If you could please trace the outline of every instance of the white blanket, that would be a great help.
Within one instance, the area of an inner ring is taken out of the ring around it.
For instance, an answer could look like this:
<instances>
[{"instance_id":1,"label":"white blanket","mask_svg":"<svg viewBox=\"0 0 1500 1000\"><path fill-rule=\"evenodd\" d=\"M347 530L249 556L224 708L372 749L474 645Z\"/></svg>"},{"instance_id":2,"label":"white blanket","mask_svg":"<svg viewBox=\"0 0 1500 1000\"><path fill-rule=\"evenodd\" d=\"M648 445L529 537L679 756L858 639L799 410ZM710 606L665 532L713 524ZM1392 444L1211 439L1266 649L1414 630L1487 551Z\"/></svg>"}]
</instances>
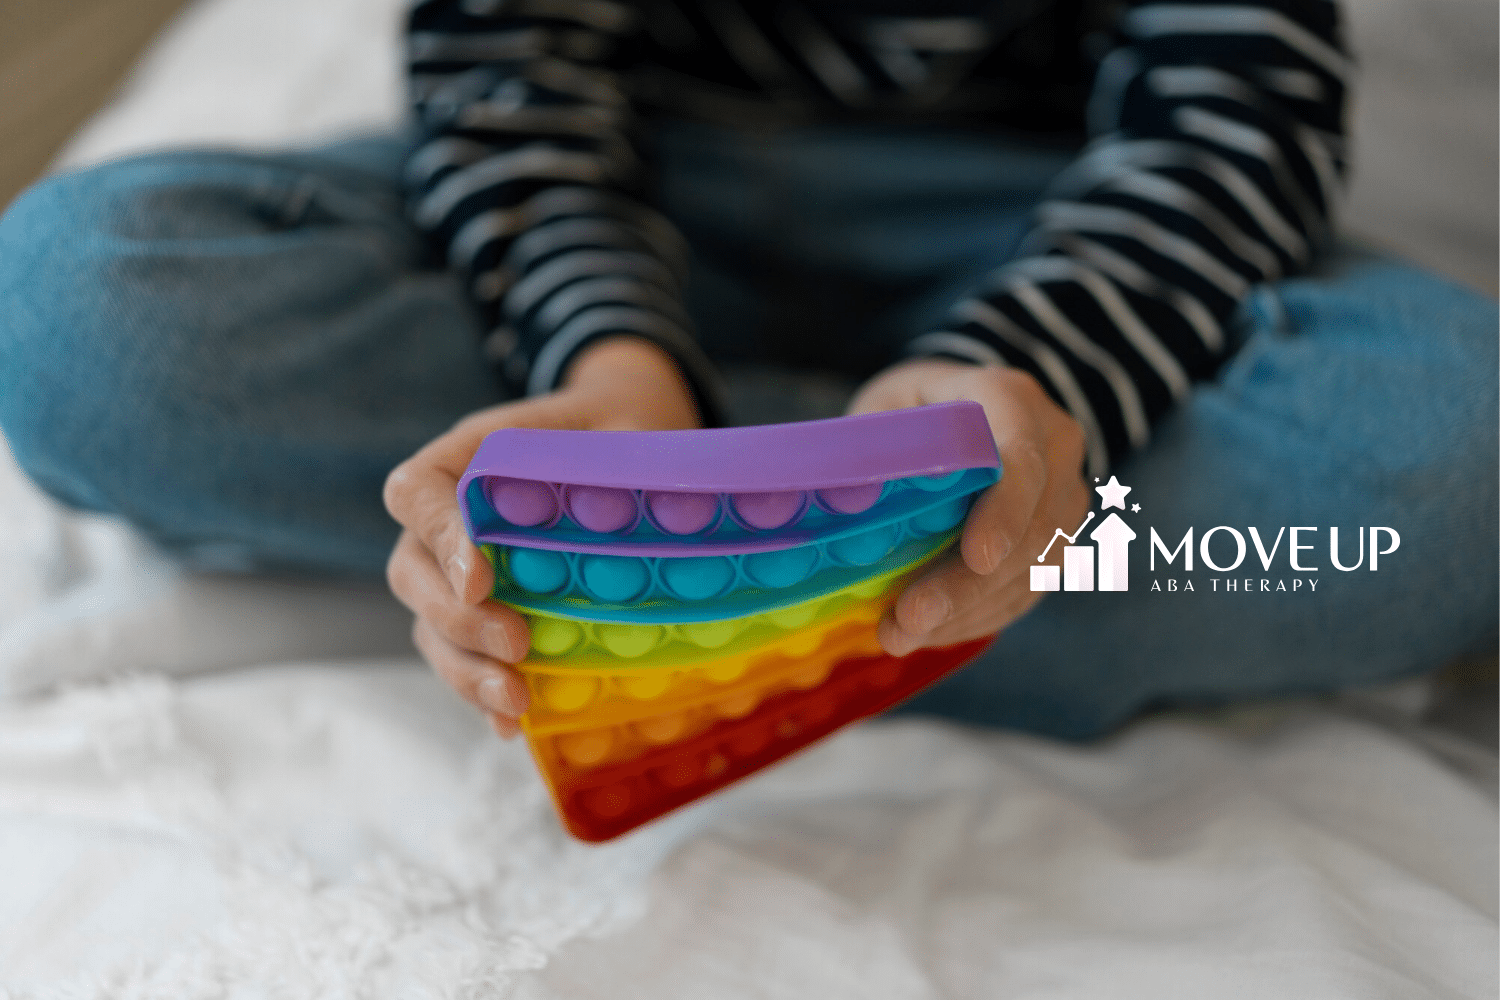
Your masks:
<instances>
[{"instance_id":1,"label":"white blanket","mask_svg":"<svg viewBox=\"0 0 1500 1000\"><path fill-rule=\"evenodd\" d=\"M585 998L1272 997L1488 997L1496 988L1494 803L1420 752L1374 728L1310 710L1244 730L1196 721L1153 721L1099 747L1082 749L922 722L865 724L698 807L602 848L579 845L560 831L523 748L497 742L463 705L415 666L291 665L176 683L154 677L113 683L0 714L0 967L15 997L486 997Z\"/></svg>"},{"instance_id":2,"label":"white blanket","mask_svg":"<svg viewBox=\"0 0 1500 1000\"><path fill-rule=\"evenodd\" d=\"M693 808L602 848L579 845L562 834L522 745L501 743L404 649L405 616L380 592L184 576L118 525L65 514L31 489L0 452L0 695L0 840L0 998L61 997L863 998L868 997L1495 997L1497 820L1492 787L1460 776L1416 741L1317 703L1253 708L1216 716L1156 718L1084 749L923 721L867 723ZM71 151L74 162L178 141L288 142L390 121L395 109L392 0L211 0L190 10L119 101Z\"/></svg>"}]
</instances>

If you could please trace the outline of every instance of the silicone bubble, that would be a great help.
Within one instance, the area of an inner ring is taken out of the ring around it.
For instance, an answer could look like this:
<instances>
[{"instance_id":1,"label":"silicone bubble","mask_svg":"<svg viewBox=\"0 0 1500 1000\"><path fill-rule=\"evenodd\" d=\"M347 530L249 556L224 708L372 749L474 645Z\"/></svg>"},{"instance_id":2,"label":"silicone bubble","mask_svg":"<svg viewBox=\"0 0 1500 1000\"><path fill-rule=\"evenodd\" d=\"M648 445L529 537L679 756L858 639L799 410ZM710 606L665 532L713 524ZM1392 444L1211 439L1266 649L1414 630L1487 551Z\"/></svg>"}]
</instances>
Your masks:
<instances>
[{"instance_id":1,"label":"silicone bubble","mask_svg":"<svg viewBox=\"0 0 1500 1000\"><path fill-rule=\"evenodd\" d=\"M509 550L506 562L511 576L519 587L532 593L549 594L561 590L570 582L571 574L567 560L561 553L537 549L518 549Z\"/></svg>"},{"instance_id":2,"label":"silicone bubble","mask_svg":"<svg viewBox=\"0 0 1500 1000\"><path fill-rule=\"evenodd\" d=\"M684 623L678 627L678 631L693 644L706 649L717 649L732 641L743 629L739 619L730 619L717 621Z\"/></svg>"},{"instance_id":3,"label":"silicone bubble","mask_svg":"<svg viewBox=\"0 0 1500 1000\"><path fill-rule=\"evenodd\" d=\"M726 718L741 718L753 711L759 702L759 695L755 692L745 692L718 699L713 704L713 710L720 716Z\"/></svg>"},{"instance_id":4,"label":"silicone bubble","mask_svg":"<svg viewBox=\"0 0 1500 1000\"><path fill-rule=\"evenodd\" d=\"M948 488L957 483L963 474L963 470L957 470L945 475L935 476L915 477L910 480L911 485L919 489L930 492L937 492Z\"/></svg>"},{"instance_id":5,"label":"silicone bubble","mask_svg":"<svg viewBox=\"0 0 1500 1000\"><path fill-rule=\"evenodd\" d=\"M582 574L585 585L599 600L616 603L629 602L644 593L650 583L650 573L644 560L632 557L591 555L582 559Z\"/></svg>"},{"instance_id":6,"label":"silicone bubble","mask_svg":"<svg viewBox=\"0 0 1500 1000\"><path fill-rule=\"evenodd\" d=\"M968 513L969 505L969 498L962 498L925 511L912 518L911 525L916 531L932 534L946 531L960 523Z\"/></svg>"},{"instance_id":7,"label":"silicone bubble","mask_svg":"<svg viewBox=\"0 0 1500 1000\"><path fill-rule=\"evenodd\" d=\"M596 766L608 757L614 741L610 730L598 730L571 734L559 738L557 742L558 751L562 757L575 767L586 768Z\"/></svg>"},{"instance_id":8,"label":"silicone bubble","mask_svg":"<svg viewBox=\"0 0 1500 1000\"><path fill-rule=\"evenodd\" d=\"M558 676L547 678L543 681L541 695L548 708L558 712L570 713L580 710L590 702L598 691L599 685L595 678L587 676Z\"/></svg>"},{"instance_id":9,"label":"silicone bubble","mask_svg":"<svg viewBox=\"0 0 1500 1000\"><path fill-rule=\"evenodd\" d=\"M753 553L743 558L745 573L757 584L765 588L779 589L793 586L808 578L819 563L818 551L812 547L801 547L769 552Z\"/></svg>"},{"instance_id":10,"label":"silicone bubble","mask_svg":"<svg viewBox=\"0 0 1500 1000\"><path fill-rule=\"evenodd\" d=\"M710 493L654 491L646 493L646 500L652 521L664 531L676 535L687 535L701 532L714 523L718 516L720 508L717 495Z\"/></svg>"},{"instance_id":11,"label":"silicone bubble","mask_svg":"<svg viewBox=\"0 0 1500 1000\"><path fill-rule=\"evenodd\" d=\"M688 719L684 713L674 712L641 720L635 724L635 730L642 739L651 744L660 744L669 743L679 738L687 731Z\"/></svg>"},{"instance_id":12,"label":"silicone bubble","mask_svg":"<svg viewBox=\"0 0 1500 1000\"><path fill-rule=\"evenodd\" d=\"M486 482L486 497L499 516L511 524L523 527L529 527L552 523L558 516L558 506L556 494L550 484L528 480L500 477L490 477Z\"/></svg>"},{"instance_id":13,"label":"silicone bubble","mask_svg":"<svg viewBox=\"0 0 1500 1000\"><path fill-rule=\"evenodd\" d=\"M787 630L799 628L808 624L815 616L819 608L818 603L809 601L799 605L767 613L766 618L780 628Z\"/></svg>"},{"instance_id":14,"label":"silicone bubble","mask_svg":"<svg viewBox=\"0 0 1500 1000\"><path fill-rule=\"evenodd\" d=\"M868 566L877 562L894 549L899 536L899 529L896 525L872 529L854 536L830 542L828 546L830 554L841 563L848 566Z\"/></svg>"},{"instance_id":15,"label":"silicone bubble","mask_svg":"<svg viewBox=\"0 0 1500 1000\"><path fill-rule=\"evenodd\" d=\"M532 643L532 648L539 653L550 656L560 656L575 648L583 637L583 628L577 623L561 619L536 617L530 623Z\"/></svg>"},{"instance_id":16,"label":"silicone bubble","mask_svg":"<svg viewBox=\"0 0 1500 1000\"><path fill-rule=\"evenodd\" d=\"M878 596L886 590L886 586L879 577L872 577L851 586L848 590L850 596L861 599L870 599Z\"/></svg>"},{"instance_id":17,"label":"silicone bubble","mask_svg":"<svg viewBox=\"0 0 1500 1000\"><path fill-rule=\"evenodd\" d=\"M762 531L780 528L790 523L801 514L807 501L806 494L799 491L777 491L773 492L742 493L734 495L731 500L732 507L737 519L748 527Z\"/></svg>"},{"instance_id":18,"label":"silicone bubble","mask_svg":"<svg viewBox=\"0 0 1500 1000\"><path fill-rule=\"evenodd\" d=\"M650 700L659 698L667 692L672 685L672 675L665 671L658 671L653 673L628 677L618 682L625 695L638 700Z\"/></svg>"},{"instance_id":19,"label":"silicone bubble","mask_svg":"<svg viewBox=\"0 0 1500 1000\"><path fill-rule=\"evenodd\" d=\"M704 673L706 679L717 684L725 684L733 682L743 676L750 666L743 658L739 660L724 661L716 665L705 668Z\"/></svg>"},{"instance_id":20,"label":"silicone bubble","mask_svg":"<svg viewBox=\"0 0 1500 1000\"><path fill-rule=\"evenodd\" d=\"M658 646L665 637L665 629L661 626L624 623L600 625L596 630L600 641L608 651L616 656L631 659L643 656Z\"/></svg>"},{"instance_id":21,"label":"silicone bubble","mask_svg":"<svg viewBox=\"0 0 1500 1000\"><path fill-rule=\"evenodd\" d=\"M791 633L781 648L786 655L796 658L806 657L816 651L824 638L822 634L809 630L799 630Z\"/></svg>"},{"instance_id":22,"label":"silicone bubble","mask_svg":"<svg viewBox=\"0 0 1500 1000\"><path fill-rule=\"evenodd\" d=\"M638 518L638 509L635 495L629 490L575 485L568 487L566 492L569 516L581 527L589 531L604 534L618 532L634 526Z\"/></svg>"},{"instance_id":23,"label":"silicone bubble","mask_svg":"<svg viewBox=\"0 0 1500 1000\"><path fill-rule=\"evenodd\" d=\"M817 499L821 506L831 513L849 515L861 513L874 506L881 496L885 486L883 482L873 483L819 490L816 494Z\"/></svg>"},{"instance_id":24,"label":"silicone bubble","mask_svg":"<svg viewBox=\"0 0 1500 1000\"><path fill-rule=\"evenodd\" d=\"M700 761L689 755L677 754L663 766L653 769L650 773L655 780L668 788L682 788L698 780L703 773L704 769Z\"/></svg>"},{"instance_id":25,"label":"silicone bubble","mask_svg":"<svg viewBox=\"0 0 1500 1000\"><path fill-rule=\"evenodd\" d=\"M589 812L600 818L609 819L621 816L628 810L632 802L632 795L628 786L621 784L590 791L584 798L584 803Z\"/></svg>"},{"instance_id":26,"label":"silicone bubble","mask_svg":"<svg viewBox=\"0 0 1500 1000\"><path fill-rule=\"evenodd\" d=\"M734 565L728 558L715 556L668 559L662 560L660 570L663 581L672 592L684 600L704 600L724 591L735 577Z\"/></svg>"}]
</instances>

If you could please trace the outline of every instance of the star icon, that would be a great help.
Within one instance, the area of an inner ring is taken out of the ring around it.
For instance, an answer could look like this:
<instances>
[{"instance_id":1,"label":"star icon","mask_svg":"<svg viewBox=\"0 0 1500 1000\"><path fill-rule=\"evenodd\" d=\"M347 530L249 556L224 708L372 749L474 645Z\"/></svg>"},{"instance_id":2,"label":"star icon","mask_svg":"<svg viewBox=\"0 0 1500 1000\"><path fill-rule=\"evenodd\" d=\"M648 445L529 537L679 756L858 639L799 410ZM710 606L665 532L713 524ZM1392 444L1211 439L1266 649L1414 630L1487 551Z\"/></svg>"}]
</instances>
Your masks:
<instances>
[{"instance_id":1,"label":"star icon","mask_svg":"<svg viewBox=\"0 0 1500 1000\"><path fill-rule=\"evenodd\" d=\"M1100 478L1098 477L1094 477L1094 482L1096 483L1100 482Z\"/></svg>"},{"instance_id":2,"label":"star icon","mask_svg":"<svg viewBox=\"0 0 1500 1000\"><path fill-rule=\"evenodd\" d=\"M1138 513L1141 511L1141 507L1139 503L1135 503L1131 505L1131 509L1133 513Z\"/></svg>"},{"instance_id":3,"label":"star icon","mask_svg":"<svg viewBox=\"0 0 1500 1000\"><path fill-rule=\"evenodd\" d=\"M1125 510L1124 498L1131 491L1132 487L1120 485L1116 477L1112 475L1109 481L1106 485L1094 488L1103 499L1101 510L1113 507Z\"/></svg>"}]
</instances>

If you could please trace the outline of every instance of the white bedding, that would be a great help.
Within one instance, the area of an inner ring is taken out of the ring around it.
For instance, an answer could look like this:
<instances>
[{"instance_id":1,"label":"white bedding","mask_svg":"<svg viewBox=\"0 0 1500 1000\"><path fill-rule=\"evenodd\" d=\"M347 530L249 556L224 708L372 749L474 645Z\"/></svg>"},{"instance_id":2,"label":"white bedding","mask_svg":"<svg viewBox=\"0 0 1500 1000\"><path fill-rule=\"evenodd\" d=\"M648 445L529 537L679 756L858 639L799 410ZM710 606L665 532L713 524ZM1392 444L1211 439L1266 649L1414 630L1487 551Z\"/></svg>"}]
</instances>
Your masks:
<instances>
[{"instance_id":1,"label":"white bedding","mask_svg":"<svg viewBox=\"0 0 1500 1000\"><path fill-rule=\"evenodd\" d=\"M1083 749L922 721L868 723L720 796L614 844L586 848L561 834L522 745L501 743L404 650L405 616L380 592L184 576L117 525L62 513L28 486L0 451L0 695L0 837L0 997L507 997L862 997L1496 997L1497 823L1493 782L1468 779L1431 752L1437 736L1417 740L1321 703L1260 707L1218 716L1156 718ZM117 104L71 149L72 162L178 141L285 142L389 122L395 110L391 0L209 0L188 12ZM1490 766L1494 755L1450 745L1445 756Z\"/></svg>"}]
</instances>

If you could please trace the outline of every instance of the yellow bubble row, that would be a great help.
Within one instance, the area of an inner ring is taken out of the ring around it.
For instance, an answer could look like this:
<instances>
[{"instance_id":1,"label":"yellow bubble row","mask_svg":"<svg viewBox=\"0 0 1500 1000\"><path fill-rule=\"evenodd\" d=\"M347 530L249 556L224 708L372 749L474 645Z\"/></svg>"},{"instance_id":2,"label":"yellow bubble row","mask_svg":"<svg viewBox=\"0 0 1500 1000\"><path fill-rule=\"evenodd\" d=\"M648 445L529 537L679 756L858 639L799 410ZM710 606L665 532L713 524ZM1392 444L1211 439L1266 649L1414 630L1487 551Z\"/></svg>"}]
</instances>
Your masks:
<instances>
[{"instance_id":1,"label":"yellow bubble row","mask_svg":"<svg viewBox=\"0 0 1500 1000\"><path fill-rule=\"evenodd\" d=\"M846 651L855 637L867 647L874 641L876 624L895 598L894 591L881 596L849 605L820 625L785 634L752 653L726 656L679 670L657 669L634 671L533 670L525 663L519 667L531 690L532 704L525 721L530 732L549 732L604 725L683 709L707 701L720 705L788 677L816 674L831 651Z\"/></svg>"}]
</instances>

